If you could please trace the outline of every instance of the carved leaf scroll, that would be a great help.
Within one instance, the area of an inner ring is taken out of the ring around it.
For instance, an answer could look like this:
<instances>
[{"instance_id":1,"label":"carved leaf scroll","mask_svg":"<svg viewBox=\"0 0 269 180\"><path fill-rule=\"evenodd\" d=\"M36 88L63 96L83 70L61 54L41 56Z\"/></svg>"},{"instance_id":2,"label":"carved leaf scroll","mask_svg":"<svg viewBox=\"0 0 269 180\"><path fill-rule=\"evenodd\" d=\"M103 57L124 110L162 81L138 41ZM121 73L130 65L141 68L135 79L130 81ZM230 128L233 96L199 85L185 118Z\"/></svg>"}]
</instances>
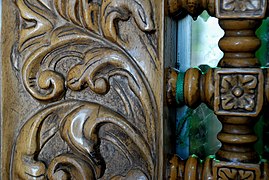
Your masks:
<instances>
[{"instance_id":1,"label":"carved leaf scroll","mask_svg":"<svg viewBox=\"0 0 269 180\"><path fill-rule=\"evenodd\" d=\"M32 96L40 100L54 100L59 99L65 90L64 84L65 80L61 73L55 71L54 67L47 67L43 69L39 65L48 64L47 60L53 51L65 51L66 46L84 46L79 48L79 52L83 55L79 58L81 62L92 60L90 59L84 60L85 54L91 49L100 47L99 51L105 52L109 47L118 53L123 54L128 61L134 61L125 50L121 48L117 43L121 39L115 31L117 25L116 21L122 17L128 16L122 20L127 20L130 16L128 12L132 12L133 17L142 31L150 31L154 30L154 23L152 19L152 15L151 4L149 0L144 0L141 2L135 1L135 7L139 6L138 11L134 10L132 3L124 1L103 1L100 6L93 2L88 3L85 0L69 1L54 0L54 4L60 16L53 12L42 11L34 6L32 0L18 0L17 5L20 10L23 24L31 24L32 26L21 27L21 33L19 44L19 51L25 54L23 59L26 59L22 68L23 81L26 88ZM58 26L59 22L63 23L62 16L66 20L65 24ZM104 36L100 35L98 28L102 30ZM106 22L101 26L97 25L100 22ZM109 14L106 16L98 16L98 14ZM47 13L49 17L46 17ZM30 52L32 54L26 54Z\"/></svg>"},{"instance_id":2,"label":"carved leaf scroll","mask_svg":"<svg viewBox=\"0 0 269 180\"><path fill-rule=\"evenodd\" d=\"M106 124L111 124L115 125L125 132L135 145L138 147L141 157L147 165L147 174L152 175L154 167L153 163L153 159L150 151L150 147L137 128L132 125L124 118L112 111L99 105L87 102L71 101L67 101L46 108L42 110L27 121L27 123L23 126L16 142L13 158L12 176L11 179L30 179L50 177L52 180L55 172L62 170L60 168L68 169L70 174L62 174L62 176L68 176L78 174L84 179L88 179L91 177L97 178L101 176L105 167L101 162L102 158L97 147L101 141L98 136L98 132L101 127ZM44 124L44 121L52 114L57 114L56 122L60 128L58 130L64 141L68 144L72 151L72 154L63 154L53 159L49 164L45 164L37 158L45 143L50 140L54 133L50 134L46 142L40 144L41 137L40 130ZM141 169L141 171L145 171L145 169ZM60 166L56 164L63 164Z\"/></svg>"},{"instance_id":3,"label":"carved leaf scroll","mask_svg":"<svg viewBox=\"0 0 269 180\"><path fill-rule=\"evenodd\" d=\"M94 2L88 3L88 1L82 0L54 0L55 6L57 10L58 13L65 19L81 27L83 27L95 33L100 34L100 31L99 26L100 28L99 21L100 17L99 16L100 6L96 3Z\"/></svg>"},{"instance_id":4,"label":"carved leaf scroll","mask_svg":"<svg viewBox=\"0 0 269 180\"><path fill-rule=\"evenodd\" d=\"M143 174L145 178L151 179L156 176L155 172L157 148L156 144L157 140L155 124L158 116L156 108L155 98L142 66L138 60L131 55L132 49L124 48L132 43L122 38L119 30L119 24L125 22L135 22L141 43L150 42L155 38L150 37L155 33L155 24L153 16L153 8L150 0L105 0L101 1L73 0L55 0L51 1L35 0L16 0L15 2L20 12L20 28L18 45L13 46L18 48L20 58L16 59L22 67L16 67L21 70L23 84L32 97L45 104L45 108L43 108L26 122L20 131L13 152L13 163L11 171L11 179L62 179L72 177L79 177L85 179L99 178L108 173L100 148L102 142L110 141L124 155L128 158L132 166L121 174L114 174L113 177L125 177ZM58 152L56 156L45 161L40 160L39 156L49 144L58 134L67 145L71 149L63 153ZM157 58L151 43L146 43L148 57L155 61ZM84 96L83 101L69 100L74 98L71 94L75 94L75 98L82 95ZM114 102L116 98L120 100L117 107L106 102ZM103 138L100 129L106 129ZM129 141L135 145L125 145ZM122 132L121 137L116 134ZM139 159L134 154L139 154Z\"/></svg>"},{"instance_id":5,"label":"carved leaf scroll","mask_svg":"<svg viewBox=\"0 0 269 180\"><path fill-rule=\"evenodd\" d=\"M101 24L104 35L106 38L117 42L119 38L121 42L121 38L118 35L117 29L119 29L115 26L116 22L120 19L123 20L127 20L130 16L131 13L133 17L139 28L143 31L149 32L155 29L155 25L153 20L152 19L153 14L152 7L150 0L104 0L102 4L101 12L102 16L101 20Z\"/></svg>"}]
</instances>

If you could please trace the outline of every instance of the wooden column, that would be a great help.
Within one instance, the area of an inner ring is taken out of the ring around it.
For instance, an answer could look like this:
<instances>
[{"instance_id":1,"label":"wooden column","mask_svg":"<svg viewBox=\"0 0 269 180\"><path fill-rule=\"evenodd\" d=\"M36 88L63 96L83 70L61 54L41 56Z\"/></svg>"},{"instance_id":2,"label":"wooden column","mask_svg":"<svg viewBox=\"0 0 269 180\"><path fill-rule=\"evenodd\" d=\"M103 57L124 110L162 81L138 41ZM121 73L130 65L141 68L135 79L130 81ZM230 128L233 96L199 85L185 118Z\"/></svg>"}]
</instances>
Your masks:
<instances>
[{"instance_id":1,"label":"wooden column","mask_svg":"<svg viewBox=\"0 0 269 180\"><path fill-rule=\"evenodd\" d=\"M259 62L255 55L260 45L260 40L256 37L255 32L265 15L267 5L267 1L262 0L254 1L235 1L217 0L213 3L209 1L183 1L171 0L170 2L172 14L179 11L186 11L196 18L202 10L208 10L209 13L219 18L219 23L221 27L225 32L224 36L219 42L219 47L225 54L218 64L218 68L209 69L207 73L203 74L200 70L191 68L184 73L183 99L184 103L190 107L195 108L202 102L206 103L213 110L222 124L222 130L217 136L222 145L214 157L209 157L203 164L199 164L198 157L192 156L185 163L180 161L174 156L171 161L171 179L183 178L184 179L212 179L246 179L268 179L268 164L264 164L257 153L254 149L254 143L258 140L254 132L254 126L261 114L263 107L267 102L266 96L268 91L266 86L268 77L266 69L261 69ZM176 84L169 80L171 89L177 89ZM176 4L177 9L172 8L173 4ZM169 91L170 95L175 93Z\"/></svg>"},{"instance_id":2,"label":"wooden column","mask_svg":"<svg viewBox=\"0 0 269 180\"><path fill-rule=\"evenodd\" d=\"M258 140L254 132L254 126L259 118L263 103L263 99L264 77L261 69L257 68L259 65L258 59L255 57L255 53L258 49L260 45L260 40L255 36L255 32L261 23L260 20L230 20L220 20L219 24L225 32L224 37L219 42L220 49L224 52L224 56L219 63L220 69L215 70L216 89L214 109L223 126L221 131L218 135L218 139L222 142L222 146L216 155L219 160L227 160L233 162L246 162L259 163L259 157L254 148L254 143Z\"/></svg>"}]
</instances>

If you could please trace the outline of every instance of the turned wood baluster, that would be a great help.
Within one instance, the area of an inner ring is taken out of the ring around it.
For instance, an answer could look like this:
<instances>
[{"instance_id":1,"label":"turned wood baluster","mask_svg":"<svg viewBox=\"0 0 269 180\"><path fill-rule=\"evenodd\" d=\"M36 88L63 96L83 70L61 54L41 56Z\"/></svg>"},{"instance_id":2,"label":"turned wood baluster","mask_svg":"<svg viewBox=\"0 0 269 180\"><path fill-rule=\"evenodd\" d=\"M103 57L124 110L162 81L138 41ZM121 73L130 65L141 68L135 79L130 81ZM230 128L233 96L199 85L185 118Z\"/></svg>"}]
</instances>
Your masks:
<instances>
[{"instance_id":1,"label":"turned wood baluster","mask_svg":"<svg viewBox=\"0 0 269 180\"><path fill-rule=\"evenodd\" d=\"M224 57L220 61L218 65L220 67L227 68L232 67L245 68L256 67L260 67L259 60L255 57L255 53L260 46L260 40L256 37L255 32L257 28L261 25L261 20L249 20L241 19L239 20L231 19L219 20L219 24L225 32L224 37L219 41L219 45L220 49L224 52Z\"/></svg>"},{"instance_id":2,"label":"turned wood baluster","mask_svg":"<svg viewBox=\"0 0 269 180\"><path fill-rule=\"evenodd\" d=\"M203 74L199 69L191 68L184 73L180 73L177 82L173 81L175 74L171 73L169 81L168 97L170 102L174 102L170 99L176 94L174 97L178 103L183 103L193 108L197 107L202 101L213 110L222 124L222 129L217 138L221 141L222 145L216 154L216 158L220 163L213 161L212 165L214 177L220 176L219 171L220 167L225 166L229 166L230 171L237 171L237 168L248 169L249 164L254 169L258 179L267 178L268 168L263 171L259 164L260 159L257 153L254 149L254 143L258 140L254 132L254 126L260 116L264 104L268 103L269 91L269 78L267 69L261 69L259 62L255 55L260 45L260 41L255 34L256 29L260 26L261 20L265 17L265 13L267 6L267 2L262 0L256 1L251 5L252 1L236 1L217 0L214 2L207 0L194 1L188 0L169 0L170 12L172 15L184 10L195 18L204 10L208 10L209 14L218 17L221 28L226 32L224 36L219 42L219 47L225 54L218 64L218 67L209 69L207 73ZM175 166L173 163L178 161L173 158L171 162L173 164L171 173L174 167L178 168L178 174L182 170L180 165ZM242 175L230 176L241 179ZM183 89L184 93L178 93L179 89ZM199 175L199 167L195 166ZM188 161L196 158L190 157ZM177 89L177 93L172 91ZM205 164L205 167L210 167Z\"/></svg>"},{"instance_id":3,"label":"turned wood baluster","mask_svg":"<svg viewBox=\"0 0 269 180\"><path fill-rule=\"evenodd\" d=\"M220 84L215 84L216 90L214 108L215 112L217 115L223 126L221 131L218 135L218 139L222 142L222 146L216 155L218 159L231 161L248 162L259 162L259 156L255 151L253 146L257 139L256 135L254 133L253 128L259 117L263 102L263 77L261 69L254 68L259 66L259 62L255 57L255 53L260 45L260 40L254 35L261 22L260 20L230 20L220 20L219 23L225 33L224 37L219 41L219 45L224 54L224 56L219 63L220 70L216 70L215 77ZM235 67L240 69L231 69Z\"/></svg>"}]
</instances>

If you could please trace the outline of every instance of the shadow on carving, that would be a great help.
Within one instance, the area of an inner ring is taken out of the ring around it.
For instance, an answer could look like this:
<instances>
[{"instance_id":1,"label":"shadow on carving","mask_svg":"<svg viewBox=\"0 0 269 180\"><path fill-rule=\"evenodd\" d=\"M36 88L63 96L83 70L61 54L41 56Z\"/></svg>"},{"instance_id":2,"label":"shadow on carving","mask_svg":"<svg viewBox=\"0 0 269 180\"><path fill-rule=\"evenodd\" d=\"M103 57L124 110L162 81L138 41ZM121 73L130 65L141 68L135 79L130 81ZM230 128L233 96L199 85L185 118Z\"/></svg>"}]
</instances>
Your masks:
<instances>
[{"instance_id":1,"label":"shadow on carving","mask_svg":"<svg viewBox=\"0 0 269 180\"><path fill-rule=\"evenodd\" d=\"M156 143L159 139L156 135L156 121L158 116L155 99L145 71L152 64L157 68L156 42L155 22L153 16L153 6L150 0L137 1L115 0L101 1L103 2L80 0L55 0L50 2L39 0L16 0L16 4L20 13L19 41L14 46L14 52L18 52L20 56L15 58L12 62L21 73L23 84L28 93L45 107L40 110L26 122L19 132L13 152L11 171L11 179L63 179L73 177L80 177L77 179L112 178L143 177L149 179L156 177L156 172L158 148ZM130 23L135 29L138 40L134 42L121 32L119 24ZM138 58L137 53L133 54L136 43L142 43L144 57L149 59L149 63L142 63ZM118 158L117 164L122 165L114 170L113 155ZM54 146L61 147L56 150Z\"/></svg>"}]
</instances>

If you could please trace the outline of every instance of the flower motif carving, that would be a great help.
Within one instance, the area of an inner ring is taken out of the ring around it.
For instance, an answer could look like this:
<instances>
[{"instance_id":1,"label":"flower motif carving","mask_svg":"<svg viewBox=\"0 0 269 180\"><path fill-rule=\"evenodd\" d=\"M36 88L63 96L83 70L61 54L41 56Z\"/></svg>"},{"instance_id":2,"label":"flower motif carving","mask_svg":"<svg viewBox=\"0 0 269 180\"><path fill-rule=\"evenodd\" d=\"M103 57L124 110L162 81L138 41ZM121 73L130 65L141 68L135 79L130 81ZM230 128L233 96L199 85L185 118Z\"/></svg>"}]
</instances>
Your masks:
<instances>
[{"instance_id":1,"label":"flower motif carving","mask_svg":"<svg viewBox=\"0 0 269 180\"><path fill-rule=\"evenodd\" d=\"M260 19L265 17L267 2L266 0L217 0L216 18L217 17L223 19L230 18L235 19L239 17L245 18L256 19Z\"/></svg>"},{"instance_id":2,"label":"flower motif carving","mask_svg":"<svg viewBox=\"0 0 269 180\"><path fill-rule=\"evenodd\" d=\"M220 92L221 100L221 105L224 110L236 110L253 111L255 107L255 98L257 89L258 81L256 76L252 75L247 75L237 74L235 75L226 75L222 77L221 84Z\"/></svg>"},{"instance_id":3,"label":"flower motif carving","mask_svg":"<svg viewBox=\"0 0 269 180\"><path fill-rule=\"evenodd\" d=\"M255 179L255 175L253 171L249 170L235 169L225 168L225 167L223 168L219 168L218 173L218 178L219 180L234 179L251 180Z\"/></svg>"},{"instance_id":4,"label":"flower motif carving","mask_svg":"<svg viewBox=\"0 0 269 180\"><path fill-rule=\"evenodd\" d=\"M260 0L224 0L223 3L223 10L230 11L240 12L244 12L248 10L252 11L259 10L261 8L261 4Z\"/></svg>"}]
</instances>

